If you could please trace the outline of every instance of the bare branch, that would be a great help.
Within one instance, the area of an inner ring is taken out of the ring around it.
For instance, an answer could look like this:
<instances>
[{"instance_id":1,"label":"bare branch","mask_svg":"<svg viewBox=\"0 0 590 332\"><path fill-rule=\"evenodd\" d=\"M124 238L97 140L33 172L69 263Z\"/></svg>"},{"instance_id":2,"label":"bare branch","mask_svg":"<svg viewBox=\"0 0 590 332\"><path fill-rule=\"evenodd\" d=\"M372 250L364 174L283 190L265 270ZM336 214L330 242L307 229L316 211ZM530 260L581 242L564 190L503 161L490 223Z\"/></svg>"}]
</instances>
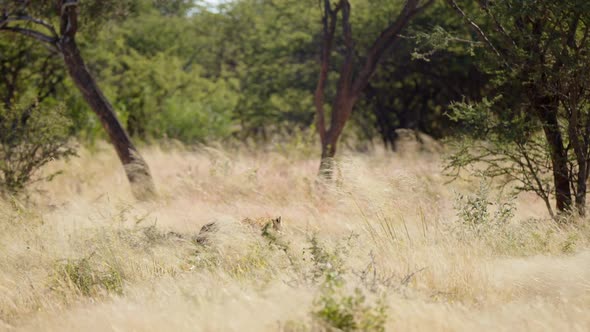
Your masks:
<instances>
[{"instance_id":1,"label":"bare branch","mask_svg":"<svg viewBox=\"0 0 590 332\"><path fill-rule=\"evenodd\" d=\"M425 9L430 6L434 3L434 0L427 0L422 6L418 6L414 11L412 14L412 16L414 16L418 14Z\"/></svg>"},{"instance_id":2,"label":"bare branch","mask_svg":"<svg viewBox=\"0 0 590 332\"><path fill-rule=\"evenodd\" d=\"M463 18L477 34L479 39L483 42L500 58L502 58L502 56L487 36L479 26L468 17L465 13L458 5L454 0L445 0L457 13L463 17Z\"/></svg>"},{"instance_id":3,"label":"bare branch","mask_svg":"<svg viewBox=\"0 0 590 332\"><path fill-rule=\"evenodd\" d=\"M29 22L40 25L47 29L56 39L58 35L56 31L53 26L49 23L43 20L34 18L26 15L20 15L22 16L7 17L2 20L0 20L0 27L1 27L11 22Z\"/></svg>"},{"instance_id":4,"label":"bare branch","mask_svg":"<svg viewBox=\"0 0 590 332\"><path fill-rule=\"evenodd\" d=\"M365 63L353 85L352 91L354 96L358 96L368 83L375 70L378 63L387 49L395 43L399 38L399 34L407 25L412 18L426 8L434 3L434 0L429 0L423 6L418 6L420 1L418 0L407 0L402 10L394 22L391 23L386 29L382 31L369 50L366 58Z\"/></svg>"},{"instance_id":5,"label":"bare branch","mask_svg":"<svg viewBox=\"0 0 590 332\"><path fill-rule=\"evenodd\" d=\"M581 20L584 24L584 31L582 35L581 41L579 43L578 47L576 51L576 56L581 51L586 44L587 39L589 35L590 29L590 25L589 25L581 19Z\"/></svg>"},{"instance_id":6,"label":"bare branch","mask_svg":"<svg viewBox=\"0 0 590 332\"><path fill-rule=\"evenodd\" d=\"M580 19L581 14L577 12L577 15L573 18L571 23L570 24L570 28L568 32L568 36L566 41L566 45L572 49L576 49L577 48L576 41L576 34L578 30Z\"/></svg>"},{"instance_id":7,"label":"bare branch","mask_svg":"<svg viewBox=\"0 0 590 332\"><path fill-rule=\"evenodd\" d=\"M46 45L50 45L52 50L57 50L55 45L56 39L37 31L18 27L10 27L4 26L0 28L0 30L9 31L9 32L18 33L35 39L42 42Z\"/></svg>"},{"instance_id":8,"label":"bare branch","mask_svg":"<svg viewBox=\"0 0 590 332\"><path fill-rule=\"evenodd\" d=\"M507 39L512 46L516 48L517 47L516 42L510 35L504 27L498 20L497 18L492 12L489 7L489 1L487 0L478 0L478 2L480 6L489 17L491 17L495 25L497 31Z\"/></svg>"},{"instance_id":9,"label":"bare branch","mask_svg":"<svg viewBox=\"0 0 590 332\"><path fill-rule=\"evenodd\" d=\"M524 158L526 162L526 168L532 177L533 177L534 183L530 183L531 187L537 186L536 192L538 196L542 198L545 204L552 219L555 219L555 214L551 206L549 199L549 195L545 189L543 185L539 175L537 171L533 165L533 162L527 152L527 148L526 148L520 144L516 144L517 147L520 153ZM526 175L527 171L521 172Z\"/></svg>"}]
</instances>

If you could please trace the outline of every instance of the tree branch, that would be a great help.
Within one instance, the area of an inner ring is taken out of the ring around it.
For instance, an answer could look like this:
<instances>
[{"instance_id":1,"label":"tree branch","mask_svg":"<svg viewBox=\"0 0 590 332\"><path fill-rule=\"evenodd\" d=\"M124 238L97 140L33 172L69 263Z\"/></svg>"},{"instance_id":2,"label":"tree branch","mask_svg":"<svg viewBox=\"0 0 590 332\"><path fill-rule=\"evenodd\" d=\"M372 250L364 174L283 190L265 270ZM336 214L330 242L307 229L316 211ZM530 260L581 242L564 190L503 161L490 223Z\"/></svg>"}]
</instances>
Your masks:
<instances>
[{"instance_id":1,"label":"tree branch","mask_svg":"<svg viewBox=\"0 0 590 332\"><path fill-rule=\"evenodd\" d=\"M483 11L493 20L497 31L506 38L513 47L517 48L516 42L510 35L504 27L498 20L497 18L492 12L489 7L489 1L487 0L478 0L478 2Z\"/></svg>"},{"instance_id":2,"label":"tree branch","mask_svg":"<svg viewBox=\"0 0 590 332\"><path fill-rule=\"evenodd\" d=\"M9 32L18 33L33 38L50 46L52 50L57 50L56 44L56 39L37 31L18 27L14 27L0 26L0 30L9 31Z\"/></svg>"},{"instance_id":3,"label":"tree branch","mask_svg":"<svg viewBox=\"0 0 590 332\"><path fill-rule=\"evenodd\" d=\"M577 15L573 18L569 28L568 35L566 42L566 45L572 49L573 50L577 49L576 40L576 34L578 31L579 24L580 22L580 18L581 14L577 12Z\"/></svg>"},{"instance_id":4,"label":"tree branch","mask_svg":"<svg viewBox=\"0 0 590 332\"><path fill-rule=\"evenodd\" d=\"M339 6L342 12L342 28L345 48L344 59L340 69L336 95L331 116L331 123L328 131L328 135L334 135L338 136L350 115L352 108L344 105L351 104L356 96L351 94L351 88L353 76L354 54L354 43L352 35L352 28L350 22L350 4L349 0L340 0Z\"/></svg>"},{"instance_id":5,"label":"tree branch","mask_svg":"<svg viewBox=\"0 0 590 332\"><path fill-rule=\"evenodd\" d=\"M348 0L342 0L339 4L342 10L342 28L344 40L345 51L344 58L337 87L337 91L340 92L349 93L351 85L353 70L354 44L352 34L352 28L350 22L350 4Z\"/></svg>"},{"instance_id":6,"label":"tree branch","mask_svg":"<svg viewBox=\"0 0 590 332\"><path fill-rule=\"evenodd\" d=\"M43 20L34 18L26 15L21 15L23 16L7 17L2 20L0 20L0 27L2 27L6 24L12 22L29 22L37 24L42 26L47 29L51 33L54 38L57 38L58 35L56 31L53 26L49 23Z\"/></svg>"},{"instance_id":7,"label":"tree branch","mask_svg":"<svg viewBox=\"0 0 590 332\"><path fill-rule=\"evenodd\" d=\"M337 15L338 7L333 10L331 9L330 0L323 0L324 6L324 13L322 17L323 30L322 49L320 60L320 73L315 93L316 119L316 126L322 143L324 145L326 133L325 121L324 102L325 88L327 80L330 63L330 55L332 50L335 31L337 20Z\"/></svg>"},{"instance_id":8,"label":"tree branch","mask_svg":"<svg viewBox=\"0 0 590 332\"><path fill-rule=\"evenodd\" d=\"M480 27L468 17L462 9L458 5L454 0L445 0L459 15L463 17L463 18L477 34L479 39L483 42L500 58L502 58L501 54L496 48Z\"/></svg>"},{"instance_id":9,"label":"tree branch","mask_svg":"<svg viewBox=\"0 0 590 332\"><path fill-rule=\"evenodd\" d=\"M62 0L61 11L61 28L61 36L69 38L74 38L78 28L78 0Z\"/></svg>"},{"instance_id":10,"label":"tree branch","mask_svg":"<svg viewBox=\"0 0 590 332\"><path fill-rule=\"evenodd\" d=\"M590 25L588 25L583 19L582 21L584 24L584 31L581 39L576 50L576 55L580 54L579 53L583 48L586 44L587 39L589 35L589 31Z\"/></svg>"},{"instance_id":11,"label":"tree branch","mask_svg":"<svg viewBox=\"0 0 590 332\"><path fill-rule=\"evenodd\" d=\"M421 6L418 7L420 0L407 0L401 12L393 23L386 28L375 41L369 50L366 58L365 63L353 85L353 95L358 96L368 83L375 70L378 63L385 52L399 38L399 34L414 16L418 14L426 8L434 3L434 0L430 0Z\"/></svg>"},{"instance_id":12,"label":"tree branch","mask_svg":"<svg viewBox=\"0 0 590 332\"><path fill-rule=\"evenodd\" d=\"M528 153L526 148L520 144L516 144L517 147L520 153L524 158L526 162L526 167L522 167L528 169L529 173L533 177L534 183L530 183L531 187L537 186L537 190L535 190L538 196L542 198L545 204L552 219L555 219L555 215L551 206L549 199L549 195L544 186L537 171L533 165L534 164L531 160ZM526 175L526 171L521 172Z\"/></svg>"}]
</instances>

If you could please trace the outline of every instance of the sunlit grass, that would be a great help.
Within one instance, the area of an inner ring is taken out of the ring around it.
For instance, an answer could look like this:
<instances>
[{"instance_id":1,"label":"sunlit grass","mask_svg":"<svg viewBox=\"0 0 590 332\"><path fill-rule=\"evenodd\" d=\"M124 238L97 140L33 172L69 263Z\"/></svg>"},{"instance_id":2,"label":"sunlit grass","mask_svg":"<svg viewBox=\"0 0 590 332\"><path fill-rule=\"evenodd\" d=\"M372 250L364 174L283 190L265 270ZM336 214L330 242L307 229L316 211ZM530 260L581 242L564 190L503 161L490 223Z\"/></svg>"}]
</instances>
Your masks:
<instances>
[{"instance_id":1,"label":"sunlit grass","mask_svg":"<svg viewBox=\"0 0 590 332\"><path fill-rule=\"evenodd\" d=\"M457 192L466 195L478 192L479 183L448 183L441 174L439 155L408 150L396 155L377 150L367 154L343 153L335 185L316 183L317 159L297 150L269 149L265 152L227 151L212 148L196 149L147 147L143 152L152 169L160 195L156 201L135 203L115 155L106 144L93 153L85 151L67 164L53 163L47 173L62 168L65 174L32 189L29 200L9 199L0 202L0 330L86 331L123 330L156 331L166 330L295 331L328 330L332 327L378 330L495 331L589 330L590 326L590 272L589 229L583 221L559 228L546 218L543 203L527 194L515 200L515 216L496 226L493 210L502 199L492 192L485 199L492 205L486 227L473 229L482 220L463 220L486 214L460 214L457 210ZM238 222L245 217L282 217L284 229L277 237L265 237ZM206 246L193 241L202 226L213 221L220 225Z\"/></svg>"}]
</instances>

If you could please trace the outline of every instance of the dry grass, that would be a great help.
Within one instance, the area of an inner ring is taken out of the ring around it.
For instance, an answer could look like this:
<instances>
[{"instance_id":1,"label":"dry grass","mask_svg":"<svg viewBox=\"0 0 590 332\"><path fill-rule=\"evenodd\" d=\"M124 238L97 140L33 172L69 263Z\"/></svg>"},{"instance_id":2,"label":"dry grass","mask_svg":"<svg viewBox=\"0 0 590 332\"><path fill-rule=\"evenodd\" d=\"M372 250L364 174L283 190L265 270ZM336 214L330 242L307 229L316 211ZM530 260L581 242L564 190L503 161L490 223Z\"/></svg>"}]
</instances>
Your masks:
<instances>
[{"instance_id":1,"label":"dry grass","mask_svg":"<svg viewBox=\"0 0 590 332\"><path fill-rule=\"evenodd\" d=\"M27 203L12 200L0 201L0 330L49 331L298 331L330 329L319 313L332 298L341 301L347 296L365 301L352 309L355 321L369 320L367 329L378 329L382 317L387 331L590 331L590 272L589 229L582 224L559 228L544 219L543 203L526 194L518 199L516 216L507 224L491 228L481 236L468 231L457 219L454 207L455 192L473 192L478 184L461 183L445 184L437 155L413 153L397 155L375 152L369 155L349 154L342 159L339 179L335 185L319 186L315 183L317 161L293 150L289 158L284 152L226 152L210 148L192 152L177 147L168 151L154 147L143 151L151 167L161 196L155 202L139 203L130 198L130 192L115 155L106 146L91 155L88 151L69 163L49 166L66 172L50 183L38 185ZM237 222L244 217L280 216L285 230L275 240L263 237ZM214 220L221 226L208 248L189 241L203 225Z\"/></svg>"}]
</instances>

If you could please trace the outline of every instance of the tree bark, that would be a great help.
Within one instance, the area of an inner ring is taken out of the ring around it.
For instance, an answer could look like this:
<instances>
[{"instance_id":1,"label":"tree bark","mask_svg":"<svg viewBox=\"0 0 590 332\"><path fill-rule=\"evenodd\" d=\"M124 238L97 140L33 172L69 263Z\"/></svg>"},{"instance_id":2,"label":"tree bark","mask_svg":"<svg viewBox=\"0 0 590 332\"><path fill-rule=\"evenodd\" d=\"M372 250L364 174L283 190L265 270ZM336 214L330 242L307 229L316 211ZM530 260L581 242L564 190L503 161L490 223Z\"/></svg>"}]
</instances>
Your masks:
<instances>
[{"instance_id":1,"label":"tree bark","mask_svg":"<svg viewBox=\"0 0 590 332\"><path fill-rule=\"evenodd\" d=\"M589 135L579 131L580 123L579 115L581 110L577 106L570 108L570 114L568 125L568 134L572 148L576 157L577 165L576 187L575 194L575 204L576 212L581 216L586 216L586 200L588 172L588 147L584 140L579 138L587 137Z\"/></svg>"},{"instance_id":2,"label":"tree bark","mask_svg":"<svg viewBox=\"0 0 590 332\"><path fill-rule=\"evenodd\" d=\"M155 187L147 164L132 143L127 133L117 118L112 106L98 86L86 66L76 43L75 38L78 28L78 0L60 0L58 4L58 12L60 16L60 36L56 41L56 46L63 56L67 71L86 101L99 118L102 125L109 137L123 165L134 196L139 199L149 199L155 195Z\"/></svg>"},{"instance_id":3,"label":"tree bark","mask_svg":"<svg viewBox=\"0 0 590 332\"><path fill-rule=\"evenodd\" d=\"M575 204L577 213L581 216L584 217L586 216L586 204L587 188L586 184L587 178L585 181L582 177L582 172L581 172L577 175L581 178L578 179L578 186L575 199Z\"/></svg>"},{"instance_id":4,"label":"tree bark","mask_svg":"<svg viewBox=\"0 0 590 332\"><path fill-rule=\"evenodd\" d=\"M149 167L131 141L129 137L116 116L112 106L106 98L87 69L76 43L74 39L65 37L60 41L59 47L63 55L65 64L69 74L86 101L99 118L102 125L106 131L123 165L133 193L136 198L141 199L149 198L155 194L155 189L150 172Z\"/></svg>"},{"instance_id":5,"label":"tree bark","mask_svg":"<svg viewBox=\"0 0 590 332\"><path fill-rule=\"evenodd\" d=\"M319 174L322 177L327 180L332 180L333 176L335 164L334 157L335 157L337 140L331 138L321 145L322 147Z\"/></svg>"},{"instance_id":6,"label":"tree bark","mask_svg":"<svg viewBox=\"0 0 590 332\"><path fill-rule=\"evenodd\" d=\"M334 158L337 150L337 146L342 132L354 106L354 102L349 96L340 98L344 100L337 100L332 111L332 122L329 130L326 132L324 140L322 142L322 151L320 164L319 175L330 181L333 177L335 163Z\"/></svg>"},{"instance_id":7,"label":"tree bark","mask_svg":"<svg viewBox=\"0 0 590 332\"><path fill-rule=\"evenodd\" d=\"M355 78L354 60L355 48L350 20L350 12L351 8L349 0L340 0L333 9L330 0L323 0L323 12L322 21L323 29L322 50L320 60L320 73L315 93L316 123L321 142L322 150L319 175L327 179L331 179L333 175L334 159L339 138L359 96L368 84L379 62L385 53L399 38L399 34L409 23L412 18L429 6L433 4L435 0L430 0L418 7L420 0L407 0L402 10L394 22L384 29L374 42L368 51L363 64ZM330 127L326 129L324 106L324 97L333 46L336 25L339 11L341 12L343 43L345 47L343 62L339 71L339 77L336 89L336 94L330 116Z\"/></svg>"},{"instance_id":8,"label":"tree bark","mask_svg":"<svg viewBox=\"0 0 590 332\"><path fill-rule=\"evenodd\" d=\"M570 183L567 152L565 148L557 117L557 104L550 101L542 102L537 105L537 113L542 122L545 136L550 148L551 161L555 188L556 206L558 213L564 213L571 212L572 204L572 197Z\"/></svg>"}]
</instances>

